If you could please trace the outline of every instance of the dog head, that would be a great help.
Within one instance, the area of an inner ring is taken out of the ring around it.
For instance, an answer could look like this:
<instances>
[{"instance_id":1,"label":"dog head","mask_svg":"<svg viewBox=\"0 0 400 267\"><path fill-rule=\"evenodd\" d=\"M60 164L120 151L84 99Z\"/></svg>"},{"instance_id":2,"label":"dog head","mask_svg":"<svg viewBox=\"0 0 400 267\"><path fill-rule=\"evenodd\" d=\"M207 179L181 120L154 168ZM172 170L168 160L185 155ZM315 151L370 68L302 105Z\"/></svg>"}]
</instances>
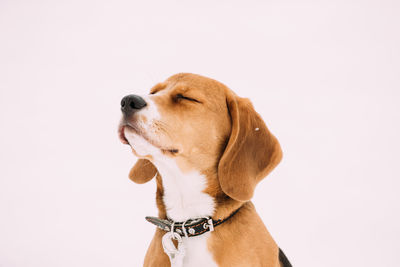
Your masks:
<instances>
[{"instance_id":1,"label":"dog head","mask_svg":"<svg viewBox=\"0 0 400 267\"><path fill-rule=\"evenodd\" d=\"M154 86L148 96L128 95L121 100L122 119L119 128L119 135L122 142L130 145L133 152L139 159L128 175L134 182L144 183L152 179L157 173L157 166L176 164L183 173L195 170L202 173L215 173L219 190L233 199L240 201L246 201L250 199L258 182L262 179L280 162L282 155L280 146L276 138L270 133L265 124L248 99L239 97L224 85L214 80L194 74L177 74Z\"/></svg>"}]
</instances>

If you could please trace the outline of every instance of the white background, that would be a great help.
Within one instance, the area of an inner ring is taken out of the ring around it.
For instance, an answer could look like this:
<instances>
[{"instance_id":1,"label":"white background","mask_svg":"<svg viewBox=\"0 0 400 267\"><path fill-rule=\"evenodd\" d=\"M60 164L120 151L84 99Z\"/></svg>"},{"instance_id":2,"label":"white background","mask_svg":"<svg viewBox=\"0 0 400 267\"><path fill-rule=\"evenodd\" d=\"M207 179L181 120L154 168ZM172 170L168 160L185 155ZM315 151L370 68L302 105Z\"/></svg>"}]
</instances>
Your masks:
<instances>
[{"instance_id":1,"label":"white background","mask_svg":"<svg viewBox=\"0 0 400 267\"><path fill-rule=\"evenodd\" d=\"M135 160L128 147L121 144L117 137L120 98L129 93L147 93L151 86L177 72L192 72L208 76L223 82L240 95L249 97L283 147L284 159L277 169L258 186L254 200L257 209L271 233L296 267L371 266L399 267L399 219L400 79L400 5L398 0L370 1L281 1L106 1L102 0L34 1L0 0L0 267L140 266L155 228L144 220L145 215L156 215L154 182L137 186L126 177Z\"/></svg>"}]
</instances>

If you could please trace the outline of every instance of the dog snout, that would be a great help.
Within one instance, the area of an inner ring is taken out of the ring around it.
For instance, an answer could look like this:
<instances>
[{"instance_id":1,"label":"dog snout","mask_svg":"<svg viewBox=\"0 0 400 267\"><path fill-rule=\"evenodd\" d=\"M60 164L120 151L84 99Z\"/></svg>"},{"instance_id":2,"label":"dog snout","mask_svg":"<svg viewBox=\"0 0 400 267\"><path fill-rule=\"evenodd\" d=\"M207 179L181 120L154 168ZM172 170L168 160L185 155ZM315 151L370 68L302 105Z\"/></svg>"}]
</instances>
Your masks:
<instances>
[{"instance_id":1,"label":"dog snout","mask_svg":"<svg viewBox=\"0 0 400 267\"><path fill-rule=\"evenodd\" d=\"M129 115L141 109L147 105L144 99L141 97L140 96L131 94L124 97L121 101L121 110L124 114L125 115Z\"/></svg>"}]
</instances>

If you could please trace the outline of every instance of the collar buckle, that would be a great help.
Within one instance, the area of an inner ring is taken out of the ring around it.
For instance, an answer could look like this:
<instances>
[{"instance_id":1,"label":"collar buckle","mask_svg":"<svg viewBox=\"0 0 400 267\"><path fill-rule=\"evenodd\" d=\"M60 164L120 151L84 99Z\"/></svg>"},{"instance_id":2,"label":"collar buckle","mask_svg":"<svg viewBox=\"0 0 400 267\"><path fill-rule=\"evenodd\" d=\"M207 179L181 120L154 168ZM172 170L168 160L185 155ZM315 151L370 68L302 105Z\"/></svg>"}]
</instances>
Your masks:
<instances>
[{"instance_id":1,"label":"collar buckle","mask_svg":"<svg viewBox=\"0 0 400 267\"><path fill-rule=\"evenodd\" d=\"M214 226L212 218L208 218L207 223L208 221L208 227L210 230L210 232L214 231Z\"/></svg>"}]
</instances>

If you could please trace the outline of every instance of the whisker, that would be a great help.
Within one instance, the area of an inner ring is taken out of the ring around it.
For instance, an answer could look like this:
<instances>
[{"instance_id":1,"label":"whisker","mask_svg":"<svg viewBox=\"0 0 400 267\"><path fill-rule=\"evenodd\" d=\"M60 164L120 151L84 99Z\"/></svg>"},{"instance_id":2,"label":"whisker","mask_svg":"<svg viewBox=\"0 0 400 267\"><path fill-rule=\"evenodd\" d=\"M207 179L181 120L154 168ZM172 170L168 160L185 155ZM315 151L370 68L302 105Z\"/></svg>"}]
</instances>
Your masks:
<instances>
[{"instance_id":1,"label":"whisker","mask_svg":"<svg viewBox=\"0 0 400 267\"><path fill-rule=\"evenodd\" d=\"M161 132L167 134L169 136L170 136L171 130L172 128L167 124L161 121L157 121L159 120L153 122L153 128L155 132Z\"/></svg>"}]
</instances>

